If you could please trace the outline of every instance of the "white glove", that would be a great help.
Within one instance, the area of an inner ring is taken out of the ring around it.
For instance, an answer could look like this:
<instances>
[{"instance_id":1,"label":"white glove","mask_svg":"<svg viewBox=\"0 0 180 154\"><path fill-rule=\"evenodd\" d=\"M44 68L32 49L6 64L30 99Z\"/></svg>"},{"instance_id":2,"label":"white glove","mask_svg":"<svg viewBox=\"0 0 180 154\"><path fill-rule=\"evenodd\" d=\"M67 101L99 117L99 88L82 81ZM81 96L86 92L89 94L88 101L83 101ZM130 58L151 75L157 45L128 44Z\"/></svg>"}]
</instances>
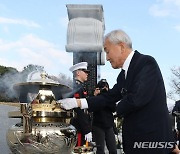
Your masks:
<instances>
[{"instance_id":1,"label":"white glove","mask_svg":"<svg viewBox=\"0 0 180 154\"><path fill-rule=\"evenodd\" d=\"M62 108L66 110L69 110L75 108L79 107L78 106L76 99L77 98L68 98L64 99L58 100L58 104L59 102L61 107Z\"/></svg>"},{"instance_id":2,"label":"white glove","mask_svg":"<svg viewBox=\"0 0 180 154\"><path fill-rule=\"evenodd\" d=\"M85 140L89 142L93 141L92 140L92 133L90 131L89 133L85 135Z\"/></svg>"}]
</instances>

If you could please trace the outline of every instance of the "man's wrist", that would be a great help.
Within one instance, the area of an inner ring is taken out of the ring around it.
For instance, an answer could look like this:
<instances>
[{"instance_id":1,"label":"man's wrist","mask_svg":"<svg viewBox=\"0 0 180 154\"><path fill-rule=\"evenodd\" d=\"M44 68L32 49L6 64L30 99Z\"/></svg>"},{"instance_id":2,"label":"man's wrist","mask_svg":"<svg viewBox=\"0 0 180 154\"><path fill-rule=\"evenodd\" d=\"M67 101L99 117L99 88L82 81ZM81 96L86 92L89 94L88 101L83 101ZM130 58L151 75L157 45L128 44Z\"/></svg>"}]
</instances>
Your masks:
<instances>
[{"instance_id":1,"label":"man's wrist","mask_svg":"<svg viewBox=\"0 0 180 154\"><path fill-rule=\"evenodd\" d=\"M77 106L81 108L81 100L80 99L76 99L77 103Z\"/></svg>"},{"instance_id":2,"label":"man's wrist","mask_svg":"<svg viewBox=\"0 0 180 154\"><path fill-rule=\"evenodd\" d=\"M84 98L80 98L82 99L76 99L77 105L79 107L82 109L87 109L88 108L88 104L86 99Z\"/></svg>"},{"instance_id":3,"label":"man's wrist","mask_svg":"<svg viewBox=\"0 0 180 154\"><path fill-rule=\"evenodd\" d=\"M86 99L84 98L82 98L77 101L78 107L80 107L82 109L87 109L88 108L88 104Z\"/></svg>"}]
</instances>

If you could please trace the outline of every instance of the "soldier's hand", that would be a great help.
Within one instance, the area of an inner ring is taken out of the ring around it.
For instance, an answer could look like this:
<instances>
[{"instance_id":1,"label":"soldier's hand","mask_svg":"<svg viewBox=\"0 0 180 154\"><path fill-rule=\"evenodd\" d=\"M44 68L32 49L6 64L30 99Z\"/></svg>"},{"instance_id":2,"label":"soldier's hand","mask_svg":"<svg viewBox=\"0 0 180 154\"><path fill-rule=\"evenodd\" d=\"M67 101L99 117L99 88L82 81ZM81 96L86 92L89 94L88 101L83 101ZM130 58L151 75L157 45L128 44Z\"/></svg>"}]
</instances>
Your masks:
<instances>
[{"instance_id":1,"label":"soldier's hand","mask_svg":"<svg viewBox=\"0 0 180 154\"><path fill-rule=\"evenodd\" d=\"M71 109L79 107L78 106L76 99L77 98L68 98L64 99L58 100L58 103L60 103L60 107L66 110L70 110Z\"/></svg>"},{"instance_id":2,"label":"soldier's hand","mask_svg":"<svg viewBox=\"0 0 180 154\"><path fill-rule=\"evenodd\" d=\"M85 140L89 142L92 142L92 133L90 131L89 133L85 135Z\"/></svg>"}]
</instances>

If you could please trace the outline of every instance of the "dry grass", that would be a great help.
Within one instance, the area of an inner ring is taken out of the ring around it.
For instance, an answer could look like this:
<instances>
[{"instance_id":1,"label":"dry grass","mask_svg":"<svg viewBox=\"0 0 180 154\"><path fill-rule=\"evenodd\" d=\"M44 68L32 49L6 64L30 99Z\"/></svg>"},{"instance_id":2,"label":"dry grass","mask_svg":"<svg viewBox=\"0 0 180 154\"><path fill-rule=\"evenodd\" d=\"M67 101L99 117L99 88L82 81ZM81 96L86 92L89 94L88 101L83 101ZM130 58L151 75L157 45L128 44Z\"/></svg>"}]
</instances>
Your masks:
<instances>
[{"instance_id":1,"label":"dry grass","mask_svg":"<svg viewBox=\"0 0 180 154\"><path fill-rule=\"evenodd\" d=\"M11 106L20 107L20 103L18 102L14 103L16 102L0 102L0 105L7 105Z\"/></svg>"}]
</instances>

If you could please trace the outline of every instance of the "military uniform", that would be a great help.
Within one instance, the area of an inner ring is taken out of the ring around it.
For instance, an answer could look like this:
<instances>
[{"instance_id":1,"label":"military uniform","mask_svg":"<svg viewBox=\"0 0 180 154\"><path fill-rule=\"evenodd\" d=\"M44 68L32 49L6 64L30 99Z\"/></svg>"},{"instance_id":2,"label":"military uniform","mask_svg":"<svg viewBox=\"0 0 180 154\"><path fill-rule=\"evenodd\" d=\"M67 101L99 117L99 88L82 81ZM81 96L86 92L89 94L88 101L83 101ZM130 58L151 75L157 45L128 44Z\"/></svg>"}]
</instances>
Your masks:
<instances>
[{"instance_id":1,"label":"military uniform","mask_svg":"<svg viewBox=\"0 0 180 154\"><path fill-rule=\"evenodd\" d=\"M73 118L71 120L71 124L77 129L78 135L78 141L77 146L81 146L85 144L84 135L89 133L90 131L91 133L91 120L90 116L86 111L79 108L76 108L72 110L74 110L74 111L77 115ZM83 87L83 83L81 81L77 80L75 80L74 88L73 88L76 92L74 93L74 97L77 98L87 98L87 92L85 88Z\"/></svg>"}]
</instances>

